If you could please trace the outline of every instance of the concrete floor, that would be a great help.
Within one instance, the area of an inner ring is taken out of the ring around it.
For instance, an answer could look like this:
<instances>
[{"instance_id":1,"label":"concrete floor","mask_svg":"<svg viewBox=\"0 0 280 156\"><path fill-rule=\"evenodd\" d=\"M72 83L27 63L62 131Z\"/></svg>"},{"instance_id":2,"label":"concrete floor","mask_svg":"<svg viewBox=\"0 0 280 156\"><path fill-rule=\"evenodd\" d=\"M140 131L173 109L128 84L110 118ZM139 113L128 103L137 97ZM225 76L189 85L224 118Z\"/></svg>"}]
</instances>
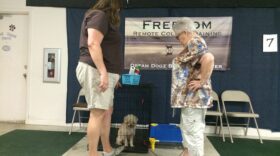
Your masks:
<instances>
[{"instance_id":1,"label":"concrete floor","mask_svg":"<svg viewBox=\"0 0 280 156\"><path fill-rule=\"evenodd\" d=\"M16 129L37 130L59 131L68 131L70 127L50 126L46 126L30 125L11 123L0 123L0 135L2 135ZM155 152L148 151L150 152L145 154L123 153L119 155L121 156L179 156L182 151L183 150L176 148L178 149L173 148L166 147L162 148L156 148ZM79 142L66 152L63 156L86 156L88 155L86 146L87 144L87 139L86 137L82 138ZM215 149L206 137L205 138L205 156L219 156L219 155ZM77 128L73 130L76 132ZM79 131L83 131L85 130L77 130Z\"/></svg>"}]
</instances>

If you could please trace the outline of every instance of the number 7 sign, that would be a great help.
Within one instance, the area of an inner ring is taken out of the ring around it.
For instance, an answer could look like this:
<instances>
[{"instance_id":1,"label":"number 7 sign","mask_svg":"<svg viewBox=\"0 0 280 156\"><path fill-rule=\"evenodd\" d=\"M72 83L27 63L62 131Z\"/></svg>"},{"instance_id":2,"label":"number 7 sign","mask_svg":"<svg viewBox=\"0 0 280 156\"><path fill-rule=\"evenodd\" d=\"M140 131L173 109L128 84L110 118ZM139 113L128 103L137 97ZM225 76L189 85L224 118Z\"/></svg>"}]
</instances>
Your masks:
<instances>
[{"instance_id":1,"label":"number 7 sign","mask_svg":"<svg viewBox=\"0 0 280 156\"><path fill-rule=\"evenodd\" d=\"M263 52L278 52L278 35L276 34L264 34L263 37Z\"/></svg>"}]
</instances>

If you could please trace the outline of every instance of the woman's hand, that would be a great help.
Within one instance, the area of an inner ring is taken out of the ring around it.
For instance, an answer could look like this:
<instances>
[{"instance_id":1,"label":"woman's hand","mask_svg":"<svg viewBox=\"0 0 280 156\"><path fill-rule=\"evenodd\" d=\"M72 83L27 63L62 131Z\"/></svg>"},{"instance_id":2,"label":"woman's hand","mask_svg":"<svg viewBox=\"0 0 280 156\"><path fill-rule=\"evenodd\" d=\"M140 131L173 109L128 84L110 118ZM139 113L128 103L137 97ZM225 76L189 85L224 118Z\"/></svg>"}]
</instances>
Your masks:
<instances>
[{"instance_id":1,"label":"woman's hand","mask_svg":"<svg viewBox=\"0 0 280 156\"><path fill-rule=\"evenodd\" d=\"M108 89L109 82L108 77L108 73L107 72L100 75L100 83L99 87L101 91L102 92L106 91L107 87Z\"/></svg>"},{"instance_id":2,"label":"woman's hand","mask_svg":"<svg viewBox=\"0 0 280 156\"><path fill-rule=\"evenodd\" d=\"M121 83L118 81L115 87L115 89L117 89L121 87L122 87Z\"/></svg>"},{"instance_id":3,"label":"woman's hand","mask_svg":"<svg viewBox=\"0 0 280 156\"><path fill-rule=\"evenodd\" d=\"M195 80L191 81L189 85L188 84L188 88L192 91L195 91L202 87L201 81L199 80Z\"/></svg>"}]
</instances>

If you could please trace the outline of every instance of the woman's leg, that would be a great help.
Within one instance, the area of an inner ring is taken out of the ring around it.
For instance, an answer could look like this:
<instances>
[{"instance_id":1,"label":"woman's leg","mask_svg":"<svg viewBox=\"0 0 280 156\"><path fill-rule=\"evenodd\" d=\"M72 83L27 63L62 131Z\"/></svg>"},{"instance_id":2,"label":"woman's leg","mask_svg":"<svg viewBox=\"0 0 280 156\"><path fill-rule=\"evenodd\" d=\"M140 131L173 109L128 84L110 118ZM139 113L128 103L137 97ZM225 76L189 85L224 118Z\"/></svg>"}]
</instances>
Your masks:
<instances>
[{"instance_id":1,"label":"woman's leg","mask_svg":"<svg viewBox=\"0 0 280 156\"><path fill-rule=\"evenodd\" d=\"M206 109L205 109L183 108L181 112L181 128L183 140L183 144L185 148L188 148L188 152L187 152L189 156L203 156L204 154L204 137L205 121L205 117ZM186 156L188 155L183 155Z\"/></svg>"},{"instance_id":2,"label":"woman's leg","mask_svg":"<svg viewBox=\"0 0 280 156\"><path fill-rule=\"evenodd\" d=\"M101 140L103 148L104 153L106 153L112 155L112 153L116 153L115 149L114 152L110 143L110 134L111 122L111 118L113 110L113 106L114 94L115 87L119 79L119 75L117 74L109 73L109 86L107 90L102 94L104 103L106 103L106 106L108 106L108 110L105 111L105 113L102 125Z\"/></svg>"},{"instance_id":3,"label":"woman's leg","mask_svg":"<svg viewBox=\"0 0 280 156\"><path fill-rule=\"evenodd\" d=\"M110 134L111 120L111 116L113 111L113 107L110 107L109 109L105 111L105 114L103 119L101 135L101 139L103 147L103 151L107 153L109 153L113 150L112 149L110 142Z\"/></svg>"},{"instance_id":4,"label":"woman's leg","mask_svg":"<svg viewBox=\"0 0 280 156\"><path fill-rule=\"evenodd\" d=\"M183 142L182 141L183 145L183 150L181 154L179 155L182 156L189 156L188 152L187 139L186 132L185 128L186 130L185 121L186 123L185 119L187 115L187 112L184 110L188 108L182 108L181 110L181 114L180 125L181 131Z\"/></svg>"},{"instance_id":5,"label":"woman's leg","mask_svg":"<svg viewBox=\"0 0 280 156\"><path fill-rule=\"evenodd\" d=\"M98 151L97 149L100 136L101 132L102 123L104 119L105 114L105 110L99 109L92 109L90 112L90 118L88 124L87 132L89 145L89 156L99 156Z\"/></svg>"}]
</instances>

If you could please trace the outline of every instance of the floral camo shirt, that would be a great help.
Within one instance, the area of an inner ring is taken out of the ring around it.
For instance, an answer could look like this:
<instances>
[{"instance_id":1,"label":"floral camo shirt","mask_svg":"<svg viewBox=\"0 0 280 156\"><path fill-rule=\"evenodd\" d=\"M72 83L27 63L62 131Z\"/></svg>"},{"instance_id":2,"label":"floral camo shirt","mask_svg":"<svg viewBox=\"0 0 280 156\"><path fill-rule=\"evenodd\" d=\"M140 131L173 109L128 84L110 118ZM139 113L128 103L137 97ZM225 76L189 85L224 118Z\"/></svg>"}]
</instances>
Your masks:
<instances>
[{"instance_id":1,"label":"floral camo shirt","mask_svg":"<svg viewBox=\"0 0 280 156\"><path fill-rule=\"evenodd\" d=\"M191 39L188 43L186 47L178 56L174 58L172 62L173 65L172 72L171 99L171 108L181 108L185 107L194 108L208 108L212 106L212 101L211 92L212 90L210 78L201 88L196 91L190 91L187 86L193 80L200 80L201 76L200 73L200 65L199 61L202 55L206 53L208 48L204 40L201 37L197 36Z\"/></svg>"}]
</instances>

